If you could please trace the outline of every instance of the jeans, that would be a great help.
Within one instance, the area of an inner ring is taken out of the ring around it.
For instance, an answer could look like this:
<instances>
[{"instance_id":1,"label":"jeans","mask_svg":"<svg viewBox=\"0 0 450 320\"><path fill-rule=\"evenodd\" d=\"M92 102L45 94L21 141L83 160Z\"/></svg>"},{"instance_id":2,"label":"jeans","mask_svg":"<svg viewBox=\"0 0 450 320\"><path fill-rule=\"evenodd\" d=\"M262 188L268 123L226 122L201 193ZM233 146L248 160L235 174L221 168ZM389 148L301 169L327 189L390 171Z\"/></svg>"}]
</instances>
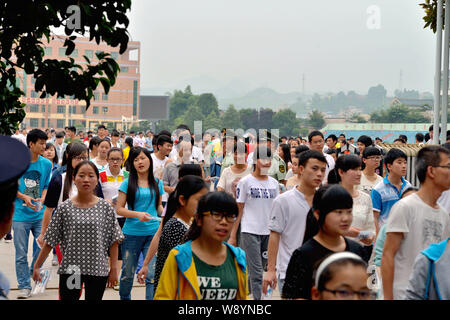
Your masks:
<instances>
[{"instance_id":1,"label":"jeans","mask_svg":"<svg viewBox=\"0 0 450 320\"><path fill-rule=\"evenodd\" d=\"M248 266L250 287L253 295L254 300L260 300L262 291L263 272L266 267L267 263L267 251L268 245L269 235L260 235L242 232L240 241L242 249L246 252L246 258Z\"/></svg>"},{"instance_id":2,"label":"jeans","mask_svg":"<svg viewBox=\"0 0 450 320\"><path fill-rule=\"evenodd\" d=\"M37 220L35 221L13 221L12 227L13 225L14 238L13 238L16 254L15 259L16 271L16 275L18 283L18 289L32 289L30 281L30 278L33 273L33 268L40 251L35 239L39 236L41 232L42 220ZM34 238L33 245L33 257L31 266L28 265L28 256L29 236L30 232L32 233Z\"/></svg>"},{"instance_id":3,"label":"jeans","mask_svg":"<svg viewBox=\"0 0 450 320\"><path fill-rule=\"evenodd\" d=\"M124 235L125 239L122 243L122 259L123 261L120 282L119 294L121 300L131 300L131 291L140 254L146 256L148 250L154 235L146 236L142 236ZM146 300L152 300L154 293L154 278L156 259L156 254L149 265L147 276L145 280L146 290Z\"/></svg>"}]
</instances>

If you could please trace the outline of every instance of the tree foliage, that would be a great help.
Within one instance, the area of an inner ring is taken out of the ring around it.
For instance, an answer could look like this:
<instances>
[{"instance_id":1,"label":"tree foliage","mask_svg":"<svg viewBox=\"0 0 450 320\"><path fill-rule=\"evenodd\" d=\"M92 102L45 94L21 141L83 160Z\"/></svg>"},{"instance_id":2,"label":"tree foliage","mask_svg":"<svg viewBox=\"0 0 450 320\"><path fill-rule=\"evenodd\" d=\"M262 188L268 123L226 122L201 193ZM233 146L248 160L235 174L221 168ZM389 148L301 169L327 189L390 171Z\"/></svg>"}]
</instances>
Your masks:
<instances>
[{"instance_id":1,"label":"tree foliage","mask_svg":"<svg viewBox=\"0 0 450 320\"><path fill-rule=\"evenodd\" d=\"M376 123L427 123L431 120L427 118L418 110L412 109L404 105L393 105L386 109L381 110L372 112L370 116L370 121Z\"/></svg>"},{"instance_id":2,"label":"tree foliage","mask_svg":"<svg viewBox=\"0 0 450 320\"><path fill-rule=\"evenodd\" d=\"M30 1L4 0L0 4L0 133L10 135L25 116L24 108L25 104L19 102L20 96L24 95L18 84L16 70L21 69L35 78L35 92L41 92L41 98L48 96L64 97L65 95L72 96L76 99L86 101L87 109L93 96L93 92L101 82L106 94L115 82L119 69L117 62L104 53L97 53L98 63L93 63L84 55L87 64L83 67L75 63L73 57L68 60L43 59L45 43L58 37L51 32L52 28L64 27L65 34L69 36L64 43L66 57L70 56L76 48L76 35L88 36L90 41L103 42L113 47L120 47L119 51L120 55L126 51L129 39L127 28L129 23L126 13L131 7L131 0L38 0ZM75 4L79 10L74 18L73 11L67 10ZM73 19L79 19L79 28L72 27Z\"/></svg>"},{"instance_id":3,"label":"tree foliage","mask_svg":"<svg viewBox=\"0 0 450 320\"><path fill-rule=\"evenodd\" d=\"M311 127L318 130L323 128L325 124L325 120L323 114L319 111L317 110L313 110L309 115L308 122Z\"/></svg>"}]
</instances>

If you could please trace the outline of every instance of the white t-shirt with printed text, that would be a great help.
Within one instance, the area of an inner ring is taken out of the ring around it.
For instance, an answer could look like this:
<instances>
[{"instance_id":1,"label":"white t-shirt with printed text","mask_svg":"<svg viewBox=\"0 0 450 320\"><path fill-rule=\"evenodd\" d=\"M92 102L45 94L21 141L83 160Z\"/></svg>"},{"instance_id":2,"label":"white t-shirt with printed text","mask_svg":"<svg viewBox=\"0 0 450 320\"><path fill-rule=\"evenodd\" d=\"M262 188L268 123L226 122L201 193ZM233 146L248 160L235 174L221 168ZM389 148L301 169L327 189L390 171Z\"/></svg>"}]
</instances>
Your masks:
<instances>
[{"instance_id":1,"label":"white t-shirt with printed text","mask_svg":"<svg viewBox=\"0 0 450 320\"><path fill-rule=\"evenodd\" d=\"M266 180L257 180L251 173L240 180L236 189L236 201L239 203L245 203L241 223L241 232L243 232L260 235L269 235L270 231L268 227L269 223L271 209L273 201L279 194L279 183L273 178L268 175Z\"/></svg>"}]
</instances>

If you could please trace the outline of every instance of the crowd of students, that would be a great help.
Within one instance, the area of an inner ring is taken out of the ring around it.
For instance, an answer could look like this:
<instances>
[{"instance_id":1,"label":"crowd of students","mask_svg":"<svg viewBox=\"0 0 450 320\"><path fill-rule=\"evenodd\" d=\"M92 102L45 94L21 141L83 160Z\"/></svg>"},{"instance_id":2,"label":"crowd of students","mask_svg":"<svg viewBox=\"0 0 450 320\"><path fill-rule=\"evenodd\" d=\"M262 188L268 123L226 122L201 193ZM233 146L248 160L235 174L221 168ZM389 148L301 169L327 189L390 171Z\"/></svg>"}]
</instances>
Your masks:
<instances>
[{"instance_id":1,"label":"crowd of students","mask_svg":"<svg viewBox=\"0 0 450 320\"><path fill-rule=\"evenodd\" d=\"M1 237L14 242L16 272L20 299L30 298L32 286L30 279L41 281L40 269L50 252L54 249L54 265L58 265L60 300L78 300L84 287L86 300L101 300L106 287L117 288L121 300L130 300L135 278L146 287L146 300L198 299L215 300L260 299L277 287L283 299L444 299L450 295L450 284L444 270L449 266L450 252L446 245L450 235L450 144L422 146L415 160L415 170L421 187L415 190L405 178L408 158L400 149L392 148L387 152L368 136L360 136L355 143L343 135L326 137L319 131L310 132L307 139L277 137L269 131L255 137L224 130L220 133L204 133L200 140L183 124L173 133L163 130L156 134L110 132L101 124L96 132L78 133L73 126L59 132L34 129L26 133L25 142L18 133L12 138L25 143L31 156L26 167L16 177L0 182L0 189L16 180L16 198L13 206L1 210L0 221L6 226L12 219L12 232L3 227ZM33 236L33 259L30 266L27 257L30 232ZM0 292L7 296L0 273ZM68 283L78 276L76 285ZM1 162L2 170L9 164Z\"/></svg>"}]
</instances>

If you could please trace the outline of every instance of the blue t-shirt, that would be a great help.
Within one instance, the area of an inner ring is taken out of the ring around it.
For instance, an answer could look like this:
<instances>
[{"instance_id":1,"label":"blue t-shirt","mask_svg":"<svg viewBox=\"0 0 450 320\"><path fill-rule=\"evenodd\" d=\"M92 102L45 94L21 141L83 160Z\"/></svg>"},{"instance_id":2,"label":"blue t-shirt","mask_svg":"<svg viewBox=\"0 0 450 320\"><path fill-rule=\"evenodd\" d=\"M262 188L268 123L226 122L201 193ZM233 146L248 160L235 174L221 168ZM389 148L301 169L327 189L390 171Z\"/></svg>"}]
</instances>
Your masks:
<instances>
[{"instance_id":1,"label":"blue t-shirt","mask_svg":"<svg viewBox=\"0 0 450 320\"><path fill-rule=\"evenodd\" d=\"M136 218L126 218L126 220L122 230L124 234L138 236L143 236L154 235L159 227L160 221L153 219L143 222ZM155 193L150 191L150 188L146 188L138 187L136 193L135 201L133 210L128 205L129 210L143 212L146 212L155 217L158 217L157 212L155 206ZM127 194L128 190L128 178L122 182L119 190L126 194ZM162 180L156 179L158 185L160 196L164 193L163 185Z\"/></svg>"},{"instance_id":2,"label":"blue t-shirt","mask_svg":"<svg viewBox=\"0 0 450 320\"><path fill-rule=\"evenodd\" d=\"M411 184L401 176L402 185L399 191L394 185L392 185L388 179L388 175L386 175L383 180L378 183L371 191L371 195L373 210L380 212L379 221L378 221L380 227L386 223L388 218L389 213L392 207L396 202L400 200L403 192L411 186Z\"/></svg>"},{"instance_id":3,"label":"blue t-shirt","mask_svg":"<svg viewBox=\"0 0 450 320\"><path fill-rule=\"evenodd\" d=\"M38 160L30 163L28 170L20 177L18 191L35 199L41 198L43 190L48 189L52 168L52 163L47 159L41 156L39 156ZM22 199L16 198L13 221L34 221L43 219L43 214L45 207L42 202L42 209L37 212L26 206L24 206L25 202Z\"/></svg>"}]
</instances>

